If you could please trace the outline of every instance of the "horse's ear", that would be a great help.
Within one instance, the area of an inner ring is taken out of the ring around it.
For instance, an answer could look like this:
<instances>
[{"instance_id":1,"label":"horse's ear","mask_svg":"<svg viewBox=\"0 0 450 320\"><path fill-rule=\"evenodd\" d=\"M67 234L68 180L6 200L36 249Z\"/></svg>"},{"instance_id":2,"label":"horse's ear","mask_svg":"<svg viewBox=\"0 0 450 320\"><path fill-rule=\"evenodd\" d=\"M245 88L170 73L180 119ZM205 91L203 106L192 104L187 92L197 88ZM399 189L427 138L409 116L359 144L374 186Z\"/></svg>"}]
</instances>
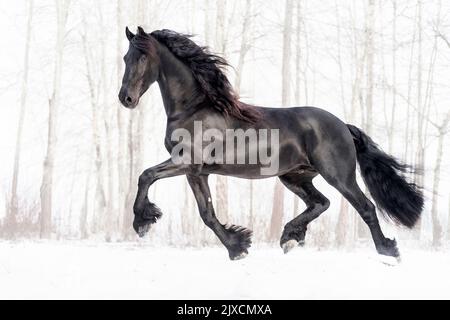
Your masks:
<instances>
[{"instance_id":1,"label":"horse's ear","mask_svg":"<svg viewBox=\"0 0 450 320\"><path fill-rule=\"evenodd\" d=\"M135 34L134 34L130 31L128 27L126 27L126 35L128 40L131 41L135 36Z\"/></svg>"},{"instance_id":2,"label":"horse's ear","mask_svg":"<svg viewBox=\"0 0 450 320\"><path fill-rule=\"evenodd\" d=\"M140 25L138 28L138 34L142 36L146 35L146 33L142 27Z\"/></svg>"}]
</instances>

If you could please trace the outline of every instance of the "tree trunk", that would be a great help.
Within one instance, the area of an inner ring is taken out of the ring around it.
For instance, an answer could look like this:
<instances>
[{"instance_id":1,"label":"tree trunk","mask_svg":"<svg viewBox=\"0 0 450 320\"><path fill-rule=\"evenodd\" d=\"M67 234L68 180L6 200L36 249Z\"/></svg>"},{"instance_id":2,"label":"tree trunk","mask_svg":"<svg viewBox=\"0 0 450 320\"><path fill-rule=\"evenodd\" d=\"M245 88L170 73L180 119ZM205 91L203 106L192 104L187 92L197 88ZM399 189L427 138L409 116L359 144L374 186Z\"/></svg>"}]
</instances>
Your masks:
<instances>
[{"instance_id":1,"label":"tree trunk","mask_svg":"<svg viewBox=\"0 0 450 320\"><path fill-rule=\"evenodd\" d=\"M96 89L95 83L97 81L94 77L94 72L92 69L92 63L90 59L90 55L88 49L87 30L85 30L85 34L83 36L83 49L85 58L88 86L91 105L93 144L93 155L95 171L95 190L94 194L95 200L93 224L92 225L94 234L99 231L99 225L102 229L106 207L106 196L104 188L105 185L103 177L103 164L102 149L103 149L99 127L99 112L101 111L101 107L99 103L99 93Z\"/></svg>"},{"instance_id":2,"label":"tree trunk","mask_svg":"<svg viewBox=\"0 0 450 320\"><path fill-rule=\"evenodd\" d=\"M351 231L355 229L354 228L350 214L349 205L348 201L343 197L341 197L341 201L339 214L337 223L336 228L336 243L338 247L347 247L350 243L354 241L354 233Z\"/></svg>"},{"instance_id":3,"label":"tree trunk","mask_svg":"<svg viewBox=\"0 0 450 320\"><path fill-rule=\"evenodd\" d=\"M433 241L433 247L439 247L442 243L442 228L441 224L439 220L438 211L438 200L440 180L441 168L443 153L443 148L445 136L445 131L446 125L444 125L440 128L444 128L444 130L440 130L439 135L438 146L435 166L433 174L434 176L433 186L432 201L431 215L432 219Z\"/></svg>"},{"instance_id":4,"label":"tree trunk","mask_svg":"<svg viewBox=\"0 0 450 320\"><path fill-rule=\"evenodd\" d=\"M342 60L342 44L341 37L342 39L341 32L342 34L341 25L341 21L338 2L335 0L336 20L336 26L337 48L337 61L339 69L340 94L341 102L344 114L345 119L350 119L352 114L349 115L349 111L347 105L345 97L345 92L344 88L345 84L343 75L344 71Z\"/></svg>"},{"instance_id":5,"label":"tree trunk","mask_svg":"<svg viewBox=\"0 0 450 320\"><path fill-rule=\"evenodd\" d=\"M368 7L366 15L365 42L365 48L364 50L366 58L366 91L365 104L362 105L364 117L363 118L363 128L369 136L373 136L373 104L374 82L374 62L375 50L374 46L375 18L375 0L368 0ZM358 236L362 238L368 238L369 234L367 226L362 219L358 219L356 224ZM365 194L368 194L367 189Z\"/></svg>"},{"instance_id":6,"label":"tree trunk","mask_svg":"<svg viewBox=\"0 0 450 320\"><path fill-rule=\"evenodd\" d=\"M228 223L229 216L228 207L228 181L226 177L224 176L217 176L216 185L216 200L217 216L219 220L222 224Z\"/></svg>"},{"instance_id":7,"label":"tree trunk","mask_svg":"<svg viewBox=\"0 0 450 320\"><path fill-rule=\"evenodd\" d=\"M103 58L100 63L102 90L102 105L103 111L102 113L105 137L103 149L105 149L104 163L106 164L106 169L105 198L105 209L102 216L103 225L102 223L105 234L105 240L109 242L111 239L115 226L117 210L115 210L114 205L115 196L114 191L114 173L113 169L114 165L112 139L114 132L113 128L114 120L114 111L109 107L110 97L111 96L108 91L108 76L107 72L106 59ZM101 46L102 58L107 56L107 38L103 37L101 40ZM106 30L102 8L102 3L98 2L100 17L100 23Z\"/></svg>"},{"instance_id":8,"label":"tree trunk","mask_svg":"<svg viewBox=\"0 0 450 320\"><path fill-rule=\"evenodd\" d=\"M40 190L41 206L41 210L39 218L40 224L40 238L50 238L52 229L52 201L53 197L52 193L54 169L55 165L57 136L56 132L57 126L59 103L60 105L60 97L62 73L62 64L64 52L64 38L70 0L55 0L57 11L57 39L55 49L56 55L54 71L53 92L49 102L49 111L47 149L43 167L43 177Z\"/></svg>"},{"instance_id":9,"label":"tree trunk","mask_svg":"<svg viewBox=\"0 0 450 320\"><path fill-rule=\"evenodd\" d=\"M124 229L124 215L132 215L132 213L127 211L126 200L126 195L129 188L128 181L129 171L130 169L127 165L129 161L126 145L127 130L125 126L128 114L121 105L119 101L117 101L117 116L116 114L118 133L117 151L118 187L118 192L117 199L119 211L118 224L119 231ZM117 30L117 35L116 50L117 54L116 58L117 78L118 81L117 86L117 92L119 92L121 85L121 79L123 75L123 62L122 58L124 54L123 50L122 41L124 36L123 17L122 13L123 5L123 0L117 0L116 16Z\"/></svg>"},{"instance_id":10,"label":"tree trunk","mask_svg":"<svg viewBox=\"0 0 450 320\"><path fill-rule=\"evenodd\" d=\"M227 0L219 0L215 3L217 4L216 13L216 47L219 52L226 56L227 45L226 32L226 14ZM216 181L216 200L217 216L219 220L223 223L227 223L229 218L228 205L228 181L227 177L223 176L217 176Z\"/></svg>"},{"instance_id":11,"label":"tree trunk","mask_svg":"<svg viewBox=\"0 0 450 320\"><path fill-rule=\"evenodd\" d=\"M298 0L296 4L296 12L297 16L296 27L296 46L295 53L296 51L295 64L295 104L299 107L301 104L301 76L302 72L301 67L302 54L301 47L301 29L303 21L302 14L302 7L301 9L302 0ZM293 219L299 214L299 197L296 195L294 195L293 212Z\"/></svg>"},{"instance_id":12,"label":"tree trunk","mask_svg":"<svg viewBox=\"0 0 450 320\"><path fill-rule=\"evenodd\" d=\"M225 32L226 24L225 26L226 7L227 1L225 0L217 0L216 5L216 39L216 43L215 47L220 53L225 54L227 47L227 40L225 37L226 30Z\"/></svg>"},{"instance_id":13,"label":"tree trunk","mask_svg":"<svg viewBox=\"0 0 450 320\"><path fill-rule=\"evenodd\" d=\"M423 136L424 120L424 111L422 97L422 80L423 58L423 47L422 8L422 1L418 0L418 52L417 75L417 107L418 111L417 118L417 140L416 163L416 167L423 168L423 159L424 145ZM418 174L416 177L416 181L420 186L422 181L422 175Z\"/></svg>"},{"instance_id":14,"label":"tree trunk","mask_svg":"<svg viewBox=\"0 0 450 320\"><path fill-rule=\"evenodd\" d=\"M293 0L286 0L285 5L285 15L283 35L283 46L282 69L282 105L286 106L290 105L290 94L291 96L290 88L291 48L293 16ZM269 239L272 241L276 240L280 235L282 225L284 210L284 188L280 181L277 179L275 186L270 230Z\"/></svg>"},{"instance_id":15,"label":"tree trunk","mask_svg":"<svg viewBox=\"0 0 450 320\"><path fill-rule=\"evenodd\" d=\"M241 88L241 84L245 61L246 56L251 47L249 42L249 35L252 9L251 4L251 0L246 0L246 7L243 24L242 29L240 49L239 54L239 58L236 71L235 88L239 95Z\"/></svg>"},{"instance_id":16,"label":"tree trunk","mask_svg":"<svg viewBox=\"0 0 450 320\"><path fill-rule=\"evenodd\" d=\"M432 201L431 216L432 220L433 240L433 246L437 247L441 246L442 242L443 234L443 228L439 220L438 207L438 202L440 181L442 160L443 156L444 142L446 135L448 131L448 127L450 122L450 111L446 116L441 125L437 127L438 131L438 145L435 166L433 174L434 176L433 184ZM432 62L430 68L430 73L434 68L434 62ZM437 37L435 37L435 44L434 48L437 49ZM429 75L428 83L432 82ZM438 21L440 21L440 17L438 14ZM449 224L450 226L450 219Z\"/></svg>"},{"instance_id":17,"label":"tree trunk","mask_svg":"<svg viewBox=\"0 0 450 320\"><path fill-rule=\"evenodd\" d=\"M350 209L348 201L341 195L341 203L335 230L337 247L342 247L346 246L354 240L354 228L353 224L355 215ZM336 17L337 55L337 61L339 69L340 85L340 97L345 119L351 123L354 121L354 110L356 106L355 104L348 107L345 97L344 83L344 79L343 75L344 69L342 61L342 44L341 37L342 39L341 21L339 7L337 0L335 2Z\"/></svg>"},{"instance_id":18,"label":"tree trunk","mask_svg":"<svg viewBox=\"0 0 450 320\"><path fill-rule=\"evenodd\" d=\"M282 226L284 209L284 187L278 179L275 187L273 199L273 204L271 220L270 225L269 237L269 241L276 241L280 238Z\"/></svg>"},{"instance_id":19,"label":"tree trunk","mask_svg":"<svg viewBox=\"0 0 450 320\"><path fill-rule=\"evenodd\" d=\"M136 170L135 165L134 157L133 136L133 114L130 114L128 119L126 133L127 131L127 152L128 154L126 166L129 168L127 177L128 183L127 182L128 189L126 194L124 215L123 222L123 226L122 234L124 239L129 239L133 233L132 227L133 215L133 203L137 190L137 182L135 179L135 175L134 171Z\"/></svg>"},{"instance_id":20,"label":"tree trunk","mask_svg":"<svg viewBox=\"0 0 450 320\"><path fill-rule=\"evenodd\" d=\"M411 109L412 102L411 101L413 83L412 74L414 63L415 65L414 58L414 50L416 41L417 33L417 11L413 26L413 37L411 43L411 48L409 58L408 82L407 101L406 125L404 141L411 141L413 137L410 135ZM409 153L409 143L404 143L404 153L403 160L408 163Z\"/></svg>"},{"instance_id":21,"label":"tree trunk","mask_svg":"<svg viewBox=\"0 0 450 320\"><path fill-rule=\"evenodd\" d=\"M424 108L422 98L422 81L423 59L423 43L422 10L422 0L418 0L417 4L418 8L418 51L417 74L417 144L415 158L415 167L421 170L424 168L424 154L425 150L424 137L424 121L425 123ZM421 239L422 223L422 219L420 219L416 225L414 234L416 239ZM423 184L423 176L420 172L414 176L414 182L420 186L424 185Z\"/></svg>"},{"instance_id":22,"label":"tree trunk","mask_svg":"<svg viewBox=\"0 0 450 320\"><path fill-rule=\"evenodd\" d=\"M204 24L205 32L205 42L206 46L210 46L211 42L210 20L210 0L205 0Z\"/></svg>"},{"instance_id":23,"label":"tree trunk","mask_svg":"<svg viewBox=\"0 0 450 320\"><path fill-rule=\"evenodd\" d=\"M18 213L18 186L20 165L23 129L26 111L29 70L30 43L32 27L32 23L34 4L34 0L28 1L28 16L26 36L24 59L24 70L22 82L20 105L19 118L16 136L16 143L12 184L10 209L6 221L7 231L12 234L14 234L16 225L16 221Z\"/></svg>"},{"instance_id":24,"label":"tree trunk","mask_svg":"<svg viewBox=\"0 0 450 320\"><path fill-rule=\"evenodd\" d=\"M301 100L300 102L301 96L301 61L302 57L301 46L301 38L302 14L302 10L301 6L302 0L298 0L296 4L297 11L296 34L296 48L295 53L296 51L295 64L295 104L300 106Z\"/></svg>"},{"instance_id":25,"label":"tree trunk","mask_svg":"<svg viewBox=\"0 0 450 320\"><path fill-rule=\"evenodd\" d=\"M290 100L291 96L291 60L291 45L292 35L293 13L293 0L286 0L285 9L285 18L283 36L283 46L282 69L282 103L283 107L289 106L291 102Z\"/></svg>"},{"instance_id":26,"label":"tree trunk","mask_svg":"<svg viewBox=\"0 0 450 320\"><path fill-rule=\"evenodd\" d=\"M90 183L92 168L92 164L90 164L88 172L86 176L85 190L84 195L83 205L81 209L80 219L79 223L80 227L80 236L83 240L88 238L89 237L88 220L89 204L90 188Z\"/></svg>"},{"instance_id":27,"label":"tree trunk","mask_svg":"<svg viewBox=\"0 0 450 320\"><path fill-rule=\"evenodd\" d=\"M373 72L374 66L374 57L375 53L374 44L374 38L375 16L375 0L369 0L368 12L367 16L366 39L367 65L367 81L366 104L366 133L370 136L372 135L373 121L373 103L374 81L374 76Z\"/></svg>"},{"instance_id":28,"label":"tree trunk","mask_svg":"<svg viewBox=\"0 0 450 320\"><path fill-rule=\"evenodd\" d=\"M447 226L447 239L450 240L450 193L448 199L449 197L448 209L448 213L447 217L448 215Z\"/></svg>"},{"instance_id":29,"label":"tree trunk","mask_svg":"<svg viewBox=\"0 0 450 320\"><path fill-rule=\"evenodd\" d=\"M388 131L389 150L389 154L392 154L394 146L394 134L395 122L396 102L397 94L396 96L397 78L397 56L396 58L397 49L397 5L396 1L393 1L393 18L392 41L392 99L392 105L390 121L390 127Z\"/></svg>"},{"instance_id":30,"label":"tree trunk","mask_svg":"<svg viewBox=\"0 0 450 320\"><path fill-rule=\"evenodd\" d=\"M244 70L245 62L246 57L251 47L251 41L249 36L251 32L252 1L250 0L246 0L245 5L245 11L243 19L240 48L239 53L239 57L236 71L235 86L236 94L240 94L241 90L242 78ZM252 228L253 226L253 214L254 216L253 207L253 182L251 179L249 182L249 208L250 206L249 227Z\"/></svg>"},{"instance_id":31,"label":"tree trunk","mask_svg":"<svg viewBox=\"0 0 450 320\"><path fill-rule=\"evenodd\" d=\"M196 14L197 10L196 9L197 5L196 4L197 0L191 0L189 4L190 18L188 29L190 34L196 34L196 25L197 27Z\"/></svg>"},{"instance_id":32,"label":"tree trunk","mask_svg":"<svg viewBox=\"0 0 450 320\"><path fill-rule=\"evenodd\" d=\"M353 51L355 67L355 75L352 84L351 107L350 114L350 120L353 122L357 120L358 111L363 109L358 109L358 103L360 102L362 94L361 83L363 82L364 68L366 58L367 54L367 46L363 46L365 47L361 55L359 52L358 48L358 30L355 19L353 19L352 28L352 32L355 36L354 35ZM360 121L361 125L363 125L365 121ZM362 115L361 118L365 118ZM363 114L363 112L360 113Z\"/></svg>"},{"instance_id":33,"label":"tree trunk","mask_svg":"<svg viewBox=\"0 0 450 320\"><path fill-rule=\"evenodd\" d=\"M252 231L253 230L255 222L254 202L254 184L253 180L250 180L249 183L249 202L250 206L249 211L249 227Z\"/></svg>"}]
</instances>

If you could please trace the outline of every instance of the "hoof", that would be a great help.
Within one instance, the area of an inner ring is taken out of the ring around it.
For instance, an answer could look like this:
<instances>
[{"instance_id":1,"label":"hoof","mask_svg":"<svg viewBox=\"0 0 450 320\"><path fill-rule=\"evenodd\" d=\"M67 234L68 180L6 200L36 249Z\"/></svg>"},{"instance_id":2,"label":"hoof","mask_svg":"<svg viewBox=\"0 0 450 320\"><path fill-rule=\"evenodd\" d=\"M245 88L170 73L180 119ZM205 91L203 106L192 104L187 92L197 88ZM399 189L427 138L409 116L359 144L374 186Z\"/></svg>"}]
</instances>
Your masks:
<instances>
[{"instance_id":1,"label":"hoof","mask_svg":"<svg viewBox=\"0 0 450 320\"><path fill-rule=\"evenodd\" d=\"M284 253L285 254L289 253L291 250L299 246L301 244L298 241L294 240L289 240L281 245L282 248Z\"/></svg>"},{"instance_id":2,"label":"hoof","mask_svg":"<svg viewBox=\"0 0 450 320\"><path fill-rule=\"evenodd\" d=\"M145 236L150 230L152 224L154 224L161 218L162 214L159 208L155 205L149 202L148 202L141 208L134 208L135 217L133 223L133 227L135 231L141 238Z\"/></svg>"},{"instance_id":3,"label":"hoof","mask_svg":"<svg viewBox=\"0 0 450 320\"><path fill-rule=\"evenodd\" d=\"M386 265L389 266L397 266L401 263L401 259L400 256L396 257L389 256L383 255L378 255L378 259L381 263Z\"/></svg>"},{"instance_id":4,"label":"hoof","mask_svg":"<svg viewBox=\"0 0 450 320\"><path fill-rule=\"evenodd\" d=\"M137 233L140 238L143 238L151 229L151 224L148 224L144 226L139 226L138 229Z\"/></svg>"},{"instance_id":5,"label":"hoof","mask_svg":"<svg viewBox=\"0 0 450 320\"><path fill-rule=\"evenodd\" d=\"M251 240L253 233L252 231L246 228L234 225L229 225L224 227L227 231L229 236L227 248L228 248L229 254L231 260L239 260L245 258L248 254L248 250L251 246L252 241Z\"/></svg>"},{"instance_id":6,"label":"hoof","mask_svg":"<svg viewBox=\"0 0 450 320\"><path fill-rule=\"evenodd\" d=\"M245 259L248 255L248 252L243 252L237 255L238 256L231 257L229 258L233 261L236 261Z\"/></svg>"},{"instance_id":7,"label":"hoof","mask_svg":"<svg viewBox=\"0 0 450 320\"><path fill-rule=\"evenodd\" d=\"M399 250L397 246L397 243L395 239L391 240L392 239L385 239L383 245L379 247L377 247L377 251L380 255L394 258L397 260L401 259L400 258L400 254Z\"/></svg>"},{"instance_id":8,"label":"hoof","mask_svg":"<svg viewBox=\"0 0 450 320\"><path fill-rule=\"evenodd\" d=\"M280 245L285 253L289 252L290 251L295 247L300 246L304 246L305 242L306 228L298 228L294 229L288 225L284 228L284 230L280 240Z\"/></svg>"}]
</instances>

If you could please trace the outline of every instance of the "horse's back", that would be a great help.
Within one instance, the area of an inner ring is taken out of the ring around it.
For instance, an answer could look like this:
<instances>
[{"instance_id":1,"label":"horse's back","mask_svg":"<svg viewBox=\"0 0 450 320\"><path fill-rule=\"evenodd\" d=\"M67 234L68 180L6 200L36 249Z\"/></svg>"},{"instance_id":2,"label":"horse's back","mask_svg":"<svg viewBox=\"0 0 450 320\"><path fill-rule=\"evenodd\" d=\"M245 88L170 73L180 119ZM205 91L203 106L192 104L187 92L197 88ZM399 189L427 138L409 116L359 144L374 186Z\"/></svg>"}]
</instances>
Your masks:
<instances>
[{"instance_id":1,"label":"horse's back","mask_svg":"<svg viewBox=\"0 0 450 320\"><path fill-rule=\"evenodd\" d=\"M293 132L302 136L316 139L317 144L324 143L341 143L353 145L353 139L346 124L336 116L329 112L323 109L315 107L294 107L290 108L260 108L261 112L263 113L267 123L270 127L277 128L283 133L289 134Z\"/></svg>"},{"instance_id":2,"label":"horse's back","mask_svg":"<svg viewBox=\"0 0 450 320\"><path fill-rule=\"evenodd\" d=\"M296 107L292 108L263 108L263 112L271 127L280 127L280 140L292 141L293 136L298 141L299 149L306 157L309 165L320 172L336 173L344 167L351 169L347 171L354 171L356 167L356 152L352 136L346 124L336 116L326 110L314 107Z\"/></svg>"}]
</instances>

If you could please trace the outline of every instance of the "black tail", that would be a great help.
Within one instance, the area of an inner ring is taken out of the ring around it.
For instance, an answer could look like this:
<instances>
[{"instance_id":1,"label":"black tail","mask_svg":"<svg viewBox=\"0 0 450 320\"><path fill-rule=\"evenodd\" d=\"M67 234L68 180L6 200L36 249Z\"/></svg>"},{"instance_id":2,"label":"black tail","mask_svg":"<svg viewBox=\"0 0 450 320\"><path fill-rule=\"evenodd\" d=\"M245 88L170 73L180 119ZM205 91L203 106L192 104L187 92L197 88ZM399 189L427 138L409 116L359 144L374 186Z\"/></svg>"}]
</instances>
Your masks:
<instances>
[{"instance_id":1,"label":"black tail","mask_svg":"<svg viewBox=\"0 0 450 320\"><path fill-rule=\"evenodd\" d=\"M366 185L379 208L395 222L410 228L414 227L422 212L424 203L423 193L417 185L407 182L403 174L412 168L409 166L401 163L391 156L380 150L373 140L358 128L351 125L347 125L353 137L357 152L357 157L360 167L362 176Z\"/></svg>"}]
</instances>

